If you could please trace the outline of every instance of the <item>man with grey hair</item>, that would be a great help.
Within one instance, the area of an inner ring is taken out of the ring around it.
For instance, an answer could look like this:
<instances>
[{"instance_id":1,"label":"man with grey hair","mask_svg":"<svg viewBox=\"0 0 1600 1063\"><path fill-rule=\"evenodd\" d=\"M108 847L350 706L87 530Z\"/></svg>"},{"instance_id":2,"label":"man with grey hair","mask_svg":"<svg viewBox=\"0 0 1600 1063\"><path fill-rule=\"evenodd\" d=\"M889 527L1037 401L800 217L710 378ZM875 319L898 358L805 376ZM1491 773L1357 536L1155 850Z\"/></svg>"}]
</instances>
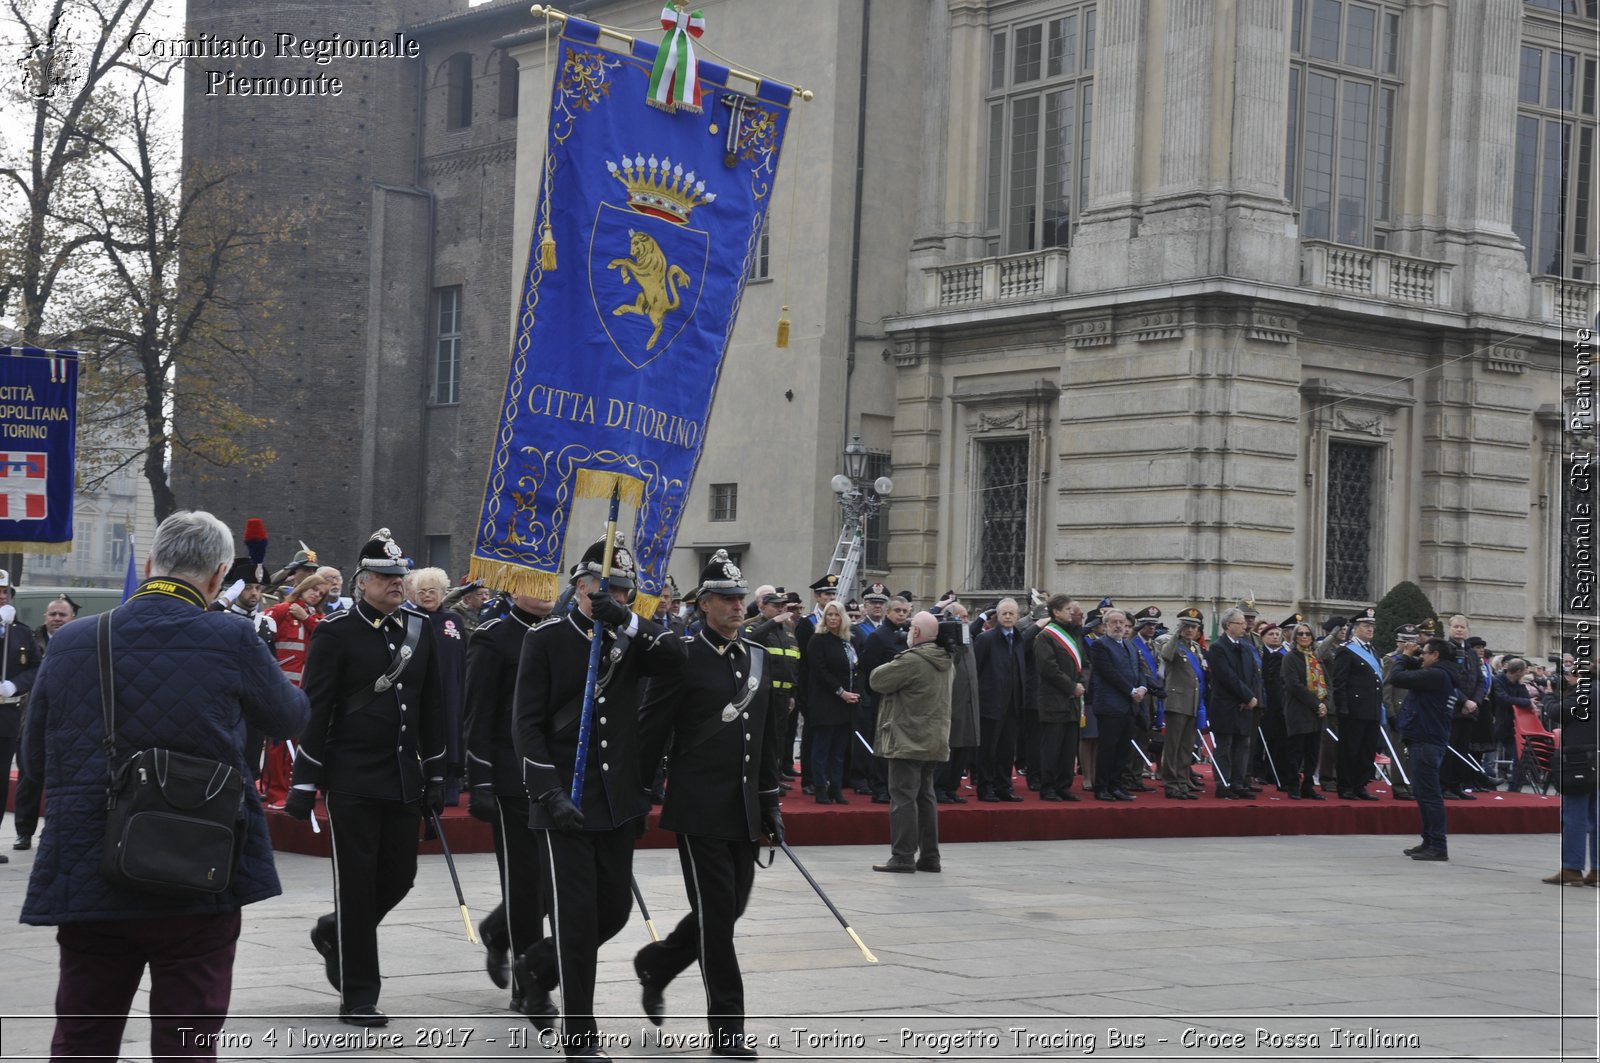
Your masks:
<instances>
[{"instance_id":1,"label":"man with grey hair","mask_svg":"<svg viewBox=\"0 0 1600 1063\"><path fill-rule=\"evenodd\" d=\"M26 768L47 790L47 817L20 919L28 925L57 925L59 968L52 1058L117 1058L127 1016L148 965L151 1001L150 1055L159 1058L215 1058L216 1037L227 1017L242 906L281 894L259 796L252 786L244 790L236 862L228 888L216 894L170 899L118 886L94 872L107 828L107 771L97 623L66 624L52 639L28 705ZM209 513L184 511L164 520L154 535L149 577L111 614L108 637L116 695L114 737L118 760L151 746L217 761L244 775L248 772L243 749L247 723L276 738L297 734L308 720L306 697L292 685L250 626L210 609L234 550L230 530Z\"/></svg>"},{"instance_id":2,"label":"man with grey hair","mask_svg":"<svg viewBox=\"0 0 1600 1063\"><path fill-rule=\"evenodd\" d=\"M1243 610L1236 607L1226 611L1221 618L1223 632L1207 651L1210 726L1215 740L1214 754L1219 772L1215 793L1220 799L1251 799L1248 783L1250 736L1254 734L1263 692L1260 668L1251 649L1244 641L1248 622Z\"/></svg>"},{"instance_id":3,"label":"man with grey hair","mask_svg":"<svg viewBox=\"0 0 1600 1063\"><path fill-rule=\"evenodd\" d=\"M1097 801L1130 801L1135 798L1120 785L1119 767L1133 733L1133 713L1142 707L1154 679L1129 640L1130 628L1128 617L1122 610L1113 608L1102 613L1106 634L1091 645L1088 652L1089 668L1093 681L1089 694L1099 731L1095 772Z\"/></svg>"},{"instance_id":4,"label":"man with grey hair","mask_svg":"<svg viewBox=\"0 0 1600 1063\"><path fill-rule=\"evenodd\" d=\"M1023 799L1013 791L1013 769L1018 733L1021 723L1028 659L1020 632L1016 630L1018 607L1015 599L1005 598L998 603L994 611L995 625L974 639L974 655L979 677L981 761L978 794L980 802L1017 802Z\"/></svg>"},{"instance_id":5,"label":"man with grey hair","mask_svg":"<svg viewBox=\"0 0 1600 1063\"><path fill-rule=\"evenodd\" d=\"M891 854L888 863L874 865L874 871L896 873L941 872L934 777L948 757L953 664L950 654L937 644L938 619L925 610L912 617L909 628L909 649L870 672L869 683L881 695L875 744L879 755L886 760L890 801Z\"/></svg>"}]
</instances>

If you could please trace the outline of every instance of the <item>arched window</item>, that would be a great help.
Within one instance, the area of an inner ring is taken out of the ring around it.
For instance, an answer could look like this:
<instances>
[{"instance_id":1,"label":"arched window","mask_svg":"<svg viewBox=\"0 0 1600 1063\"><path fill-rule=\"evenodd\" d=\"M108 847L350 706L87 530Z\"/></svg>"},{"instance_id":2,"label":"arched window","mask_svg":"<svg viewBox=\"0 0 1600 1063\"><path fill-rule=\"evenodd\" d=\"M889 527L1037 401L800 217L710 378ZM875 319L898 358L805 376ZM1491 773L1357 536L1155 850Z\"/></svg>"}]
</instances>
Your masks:
<instances>
[{"instance_id":1,"label":"arched window","mask_svg":"<svg viewBox=\"0 0 1600 1063\"><path fill-rule=\"evenodd\" d=\"M500 58L498 78L498 97L497 116L502 119L516 117L518 110L519 80L519 66L516 60L509 56L502 54Z\"/></svg>"},{"instance_id":2,"label":"arched window","mask_svg":"<svg viewBox=\"0 0 1600 1063\"><path fill-rule=\"evenodd\" d=\"M472 56L467 53L457 53L446 60L447 101L446 128L451 130L467 128L471 125L473 113L472 88Z\"/></svg>"}]
</instances>

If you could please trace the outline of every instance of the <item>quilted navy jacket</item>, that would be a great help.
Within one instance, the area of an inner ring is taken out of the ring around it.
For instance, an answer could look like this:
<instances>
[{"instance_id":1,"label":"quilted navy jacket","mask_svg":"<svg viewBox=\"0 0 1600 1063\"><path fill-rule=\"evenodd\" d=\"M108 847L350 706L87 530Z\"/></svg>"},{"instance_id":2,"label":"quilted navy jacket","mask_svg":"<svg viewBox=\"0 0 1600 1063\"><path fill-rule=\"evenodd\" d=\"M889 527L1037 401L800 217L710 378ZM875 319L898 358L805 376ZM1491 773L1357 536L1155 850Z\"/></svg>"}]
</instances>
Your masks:
<instances>
[{"instance_id":1,"label":"quilted navy jacket","mask_svg":"<svg viewBox=\"0 0 1600 1063\"><path fill-rule=\"evenodd\" d=\"M104 834L107 772L96 647L96 619L86 618L68 624L54 636L28 702L25 755L29 774L43 778L47 799L44 826L20 921L32 925L226 912L281 893L260 801L253 786L245 786L246 830L230 890L215 897L192 900L155 897L114 887L100 875L99 864ZM112 620L118 760L148 747L162 747L233 764L250 780L243 752L247 721L267 736L292 737L303 729L310 714L305 695L288 681L248 621L165 594L143 594L118 607Z\"/></svg>"}]
</instances>

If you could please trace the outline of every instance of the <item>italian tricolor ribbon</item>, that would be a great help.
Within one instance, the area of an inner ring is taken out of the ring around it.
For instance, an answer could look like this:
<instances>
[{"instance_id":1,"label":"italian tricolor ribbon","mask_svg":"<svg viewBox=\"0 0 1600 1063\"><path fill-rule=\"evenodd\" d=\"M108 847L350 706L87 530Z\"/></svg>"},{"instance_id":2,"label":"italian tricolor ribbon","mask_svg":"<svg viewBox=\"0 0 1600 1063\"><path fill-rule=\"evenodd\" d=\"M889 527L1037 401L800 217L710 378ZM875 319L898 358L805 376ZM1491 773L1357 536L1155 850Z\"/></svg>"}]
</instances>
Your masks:
<instances>
[{"instance_id":1,"label":"italian tricolor ribbon","mask_svg":"<svg viewBox=\"0 0 1600 1063\"><path fill-rule=\"evenodd\" d=\"M647 104L669 111L680 109L696 113L701 112L701 95L693 39L703 35L705 25L703 11L692 12L668 6L661 13L661 25L668 33L657 54L649 81Z\"/></svg>"},{"instance_id":2,"label":"italian tricolor ribbon","mask_svg":"<svg viewBox=\"0 0 1600 1063\"><path fill-rule=\"evenodd\" d=\"M1081 671L1083 666L1082 655L1073 638L1062 628L1057 623L1053 622L1046 626L1044 633L1052 637L1069 652Z\"/></svg>"}]
</instances>

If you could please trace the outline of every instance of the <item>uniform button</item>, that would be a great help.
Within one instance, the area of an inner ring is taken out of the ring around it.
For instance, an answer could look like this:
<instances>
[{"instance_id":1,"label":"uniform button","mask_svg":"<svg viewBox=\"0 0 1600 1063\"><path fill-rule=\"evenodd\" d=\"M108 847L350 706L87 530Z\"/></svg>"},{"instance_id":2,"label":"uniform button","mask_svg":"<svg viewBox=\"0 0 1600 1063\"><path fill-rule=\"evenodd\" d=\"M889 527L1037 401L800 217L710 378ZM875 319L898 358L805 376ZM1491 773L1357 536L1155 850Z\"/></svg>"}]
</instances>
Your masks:
<instances>
[{"instance_id":1,"label":"uniform button","mask_svg":"<svg viewBox=\"0 0 1600 1063\"><path fill-rule=\"evenodd\" d=\"M390 650L394 650L396 648L394 644L389 642L388 647Z\"/></svg>"},{"instance_id":2,"label":"uniform button","mask_svg":"<svg viewBox=\"0 0 1600 1063\"><path fill-rule=\"evenodd\" d=\"M742 715L742 718L747 719L749 718L749 713L745 711Z\"/></svg>"},{"instance_id":3,"label":"uniform button","mask_svg":"<svg viewBox=\"0 0 1600 1063\"><path fill-rule=\"evenodd\" d=\"M742 672L736 670L734 674L736 678L742 678Z\"/></svg>"},{"instance_id":4,"label":"uniform button","mask_svg":"<svg viewBox=\"0 0 1600 1063\"><path fill-rule=\"evenodd\" d=\"M752 738L752 735L749 733L745 733L745 740L749 742Z\"/></svg>"},{"instance_id":5,"label":"uniform button","mask_svg":"<svg viewBox=\"0 0 1600 1063\"><path fill-rule=\"evenodd\" d=\"M396 690L403 690L403 683L396 683Z\"/></svg>"},{"instance_id":6,"label":"uniform button","mask_svg":"<svg viewBox=\"0 0 1600 1063\"><path fill-rule=\"evenodd\" d=\"M608 743L606 740L602 740L600 744L603 749L608 747Z\"/></svg>"},{"instance_id":7,"label":"uniform button","mask_svg":"<svg viewBox=\"0 0 1600 1063\"><path fill-rule=\"evenodd\" d=\"M599 722L602 726L606 724L606 718L602 716L599 718Z\"/></svg>"},{"instance_id":8,"label":"uniform button","mask_svg":"<svg viewBox=\"0 0 1600 1063\"><path fill-rule=\"evenodd\" d=\"M750 757L747 753L744 757L744 761L747 762L750 760Z\"/></svg>"},{"instance_id":9,"label":"uniform button","mask_svg":"<svg viewBox=\"0 0 1600 1063\"><path fill-rule=\"evenodd\" d=\"M400 730L403 734L407 730L407 726L403 723L400 727ZM748 760L748 757L745 758Z\"/></svg>"},{"instance_id":10,"label":"uniform button","mask_svg":"<svg viewBox=\"0 0 1600 1063\"><path fill-rule=\"evenodd\" d=\"M605 696L601 695L597 700L597 704L602 704L606 701Z\"/></svg>"},{"instance_id":11,"label":"uniform button","mask_svg":"<svg viewBox=\"0 0 1600 1063\"><path fill-rule=\"evenodd\" d=\"M747 775L746 777L741 777L741 782L743 783L747 783L748 781Z\"/></svg>"},{"instance_id":12,"label":"uniform button","mask_svg":"<svg viewBox=\"0 0 1600 1063\"><path fill-rule=\"evenodd\" d=\"M602 763L602 771L608 771L610 766L606 763Z\"/></svg>"}]
</instances>

